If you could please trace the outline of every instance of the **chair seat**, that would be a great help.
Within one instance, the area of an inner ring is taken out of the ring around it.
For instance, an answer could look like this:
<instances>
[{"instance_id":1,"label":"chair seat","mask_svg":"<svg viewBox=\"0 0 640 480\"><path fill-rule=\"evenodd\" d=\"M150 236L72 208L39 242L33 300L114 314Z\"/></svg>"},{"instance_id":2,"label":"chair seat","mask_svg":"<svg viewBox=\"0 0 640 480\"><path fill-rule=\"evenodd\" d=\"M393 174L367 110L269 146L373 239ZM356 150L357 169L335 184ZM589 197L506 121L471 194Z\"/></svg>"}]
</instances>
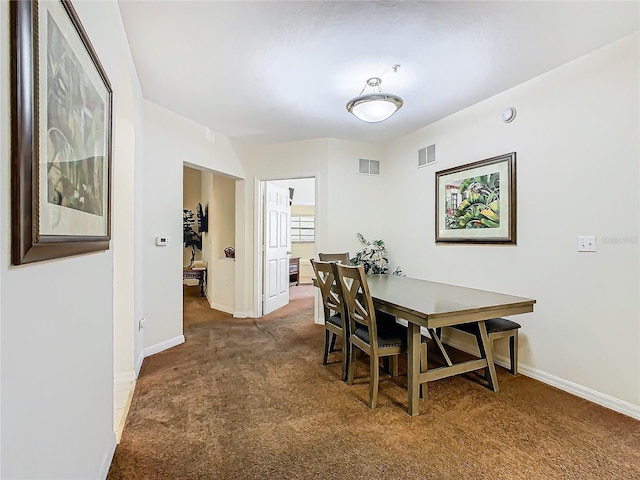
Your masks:
<instances>
[{"instance_id":1,"label":"chair seat","mask_svg":"<svg viewBox=\"0 0 640 480\"><path fill-rule=\"evenodd\" d=\"M398 324L392 325L383 324L385 325L378 325L377 333L378 341L378 347L406 346L407 342L407 332L405 328ZM354 335L366 343L370 345L370 339L369 330L363 326L355 330Z\"/></svg>"},{"instance_id":2,"label":"chair seat","mask_svg":"<svg viewBox=\"0 0 640 480\"><path fill-rule=\"evenodd\" d=\"M488 334L507 331L521 328L520 324L504 318L494 318L485 321L485 324ZM467 323L451 326L455 329L474 334L478 333L478 328L476 323Z\"/></svg>"},{"instance_id":3,"label":"chair seat","mask_svg":"<svg viewBox=\"0 0 640 480\"><path fill-rule=\"evenodd\" d=\"M338 313L333 315L325 321L341 328L343 328L343 321L340 313Z\"/></svg>"}]
</instances>

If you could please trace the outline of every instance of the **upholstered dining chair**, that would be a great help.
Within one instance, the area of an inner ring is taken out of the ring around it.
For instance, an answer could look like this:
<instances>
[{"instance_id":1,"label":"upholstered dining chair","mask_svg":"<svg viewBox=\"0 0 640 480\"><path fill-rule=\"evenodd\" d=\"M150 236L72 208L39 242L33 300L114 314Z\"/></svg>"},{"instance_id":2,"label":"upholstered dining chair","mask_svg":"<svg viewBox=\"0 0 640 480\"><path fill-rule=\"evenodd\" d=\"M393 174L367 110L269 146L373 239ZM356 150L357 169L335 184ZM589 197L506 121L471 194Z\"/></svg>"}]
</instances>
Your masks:
<instances>
[{"instance_id":1,"label":"upholstered dining chair","mask_svg":"<svg viewBox=\"0 0 640 480\"><path fill-rule=\"evenodd\" d=\"M379 321L376 317L376 313L363 266L348 266L337 263L331 263L342 292L344 300L345 314L349 321L350 337L349 345L350 349L349 356L350 360L347 383L352 386L354 377L354 346L369 356L370 375L369 396L369 407L373 409L377 404L379 374L379 359L385 357L392 357L393 365L392 370L397 373L397 363L399 355L407 353L407 333L406 328L392 320Z\"/></svg>"},{"instance_id":2,"label":"upholstered dining chair","mask_svg":"<svg viewBox=\"0 0 640 480\"><path fill-rule=\"evenodd\" d=\"M323 365L327 365L329 354L335 351L336 338L339 337L342 341L343 362L342 375L342 380L346 382L348 373L350 351L349 346L348 321L345 320L342 291L337 283L334 271L331 266L331 262L317 261L310 259L322 298L325 323L325 337L324 342Z\"/></svg>"},{"instance_id":3,"label":"upholstered dining chair","mask_svg":"<svg viewBox=\"0 0 640 480\"><path fill-rule=\"evenodd\" d=\"M343 253L319 253L319 257L320 261L333 262L339 262L345 265L350 265L350 261L349 252Z\"/></svg>"}]
</instances>

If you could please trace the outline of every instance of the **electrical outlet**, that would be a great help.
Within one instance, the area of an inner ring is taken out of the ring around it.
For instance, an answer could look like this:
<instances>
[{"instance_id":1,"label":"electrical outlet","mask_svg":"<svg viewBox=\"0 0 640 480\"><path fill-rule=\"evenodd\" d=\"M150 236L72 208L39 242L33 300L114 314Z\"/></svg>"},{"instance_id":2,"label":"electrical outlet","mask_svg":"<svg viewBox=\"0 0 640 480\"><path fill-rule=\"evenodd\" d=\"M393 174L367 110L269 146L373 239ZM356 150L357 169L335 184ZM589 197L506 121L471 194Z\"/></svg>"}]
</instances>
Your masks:
<instances>
[{"instance_id":1,"label":"electrical outlet","mask_svg":"<svg viewBox=\"0 0 640 480\"><path fill-rule=\"evenodd\" d=\"M578 236L577 243L577 250L580 252L596 252L596 236Z\"/></svg>"}]
</instances>

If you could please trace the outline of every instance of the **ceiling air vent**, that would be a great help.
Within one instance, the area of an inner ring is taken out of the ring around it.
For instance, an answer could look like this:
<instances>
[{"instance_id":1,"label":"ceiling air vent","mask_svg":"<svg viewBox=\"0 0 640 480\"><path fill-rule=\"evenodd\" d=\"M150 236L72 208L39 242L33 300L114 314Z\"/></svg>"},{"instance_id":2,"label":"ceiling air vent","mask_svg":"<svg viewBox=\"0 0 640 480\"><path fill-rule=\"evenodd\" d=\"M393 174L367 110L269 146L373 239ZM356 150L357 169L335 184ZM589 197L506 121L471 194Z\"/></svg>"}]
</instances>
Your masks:
<instances>
[{"instance_id":1,"label":"ceiling air vent","mask_svg":"<svg viewBox=\"0 0 640 480\"><path fill-rule=\"evenodd\" d=\"M359 159L359 166L358 173L365 175L380 175L380 162L377 160Z\"/></svg>"},{"instance_id":2,"label":"ceiling air vent","mask_svg":"<svg viewBox=\"0 0 640 480\"><path fill-rule=\"evenodd\" d=\"M435 150L435 144L426 147L418 150L418 168L420 168L431 164L436 163Z\"/></svg>"}]
</instances>

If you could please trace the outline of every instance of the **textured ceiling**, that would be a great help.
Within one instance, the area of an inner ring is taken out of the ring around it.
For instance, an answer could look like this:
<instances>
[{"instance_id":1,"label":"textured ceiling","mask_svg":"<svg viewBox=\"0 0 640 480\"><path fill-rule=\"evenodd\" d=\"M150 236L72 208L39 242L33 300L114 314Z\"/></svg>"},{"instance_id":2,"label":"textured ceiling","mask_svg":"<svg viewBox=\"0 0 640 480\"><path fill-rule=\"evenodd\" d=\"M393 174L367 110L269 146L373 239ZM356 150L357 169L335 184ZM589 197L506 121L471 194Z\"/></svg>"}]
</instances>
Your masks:
<instances>
[{"instance_id":1,"label":"textured ceiling","mask_svg":"<svg viewBox=\"0 0 640 480\"><path fill-rule=\"evenodd\" d=\"M126 1L118 2L145 98L219 132L248 143L268 143L326 137L372 142L388 142L639 30L640 3L636 1L431 2L301 1ZM382 77L382 90L402 96L405 104L391 119L378 124L364 124L346 111L345 102L360 93L368 77ZM393 64L402 65L395 74Z\"/></svg>"}]
</instances>

